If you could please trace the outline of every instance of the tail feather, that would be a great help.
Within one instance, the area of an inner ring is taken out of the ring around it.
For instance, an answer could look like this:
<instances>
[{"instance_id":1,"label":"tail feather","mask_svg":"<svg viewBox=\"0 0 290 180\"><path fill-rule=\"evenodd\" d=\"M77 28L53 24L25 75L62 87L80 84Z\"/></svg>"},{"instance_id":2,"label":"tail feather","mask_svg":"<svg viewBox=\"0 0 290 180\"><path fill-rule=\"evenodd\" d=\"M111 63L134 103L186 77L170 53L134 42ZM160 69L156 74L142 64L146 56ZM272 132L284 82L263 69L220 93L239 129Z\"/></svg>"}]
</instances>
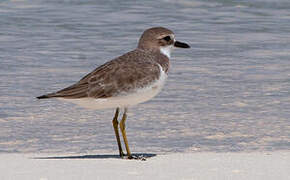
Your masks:
<instances>
[{"instance_id":1,"label":"tail feather","mask_svg":"<svg viewBox=\"0 0 290 180\"><path fill-rule=\"evenodd\" d=\"M50 94L45 94L47 95L44 95L36 97L38 99L43 99L55 97Z\"/></svg>"},{"instance_id":2,"label":"tail feather","mask_svg":"<svg viewBox=\"0 0 290 180\"><path fill-rule=\"evenodd\" d=\"M36 98L40 99L55 98L59 97L64 98L82 98L87 97L87 94L82 92L76 92L62 91L64 92L60 92L52 93L48 94L36 97Z\"/></svg>"},{"instance_id":3,"label":"tail feather","mask_svg":"<svg viewBox=\"0 0 290 180\"><path fill-rule=\"evenodd\" d=\"M42 99L49 98L47 95L44 95L36 97L38 99Z\"/></svg>"},{"instance_id":4,"label":"tail feather","mask_svg":"<svg viewBox=\"0 0 290 180\"><path fill-rule=\"evenodd\" d=\"M86 84L75 84L71 86L56 92L44 95L37 97L39 99L54 98L58 97L67 98L80 98L87 97L87 89L88 85Z\"/></svg>"}]
</instances>

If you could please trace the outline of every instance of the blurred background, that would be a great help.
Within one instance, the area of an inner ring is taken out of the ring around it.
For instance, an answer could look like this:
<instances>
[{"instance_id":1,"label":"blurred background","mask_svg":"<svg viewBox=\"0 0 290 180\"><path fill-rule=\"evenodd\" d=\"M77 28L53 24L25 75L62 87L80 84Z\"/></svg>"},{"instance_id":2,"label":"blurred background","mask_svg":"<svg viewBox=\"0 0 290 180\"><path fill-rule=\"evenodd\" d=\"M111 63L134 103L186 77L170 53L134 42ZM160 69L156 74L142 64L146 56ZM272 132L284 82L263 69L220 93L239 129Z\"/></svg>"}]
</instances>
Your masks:
<instances>
[{"instance_id":1,"label":"blurred background","mask_svg":"<svg viewBox=\"0 0 290 180\"><path fill-rule=\"evenodd\" d=\"M145 29L156 26L163 26L174 31L177 39L191 45L191 49L179 49L173 52L168 80L162 92L152 100L129 109L129 116L127 122L127 135L132 152L153 153L211 151L218 152L241 151L269 151L290 149L290 0L199 0L120 1L66 0L1 0L0 5L0 153L7 153L48 153L117 154L118 150L111 121L114 113L113 109L96 111L83 109L75 105L55 100L36 100L36 96L55 91L70 85L100 65L135 48L140 36Z\"/></svg>"}]
</instances>

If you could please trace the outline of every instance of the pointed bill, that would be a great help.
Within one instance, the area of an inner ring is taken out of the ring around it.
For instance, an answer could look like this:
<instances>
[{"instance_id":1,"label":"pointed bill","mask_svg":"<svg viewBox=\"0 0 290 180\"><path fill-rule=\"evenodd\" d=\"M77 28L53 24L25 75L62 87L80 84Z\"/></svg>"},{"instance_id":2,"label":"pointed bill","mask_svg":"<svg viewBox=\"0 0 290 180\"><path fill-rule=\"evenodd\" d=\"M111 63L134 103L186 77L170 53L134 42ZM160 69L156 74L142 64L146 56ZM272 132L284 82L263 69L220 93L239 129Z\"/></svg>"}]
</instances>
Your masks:
<instances>
[{"instance_id":1,"label":"pointed bill","mask_svg":"<svg viewBox=\"0 0 290 180\"><path fill-rule=\"evenodd\" d=\"M191 47L187 44L179 41L175 41L174 46L180 48L189 48Z\"/></svg>"}]
</instances>

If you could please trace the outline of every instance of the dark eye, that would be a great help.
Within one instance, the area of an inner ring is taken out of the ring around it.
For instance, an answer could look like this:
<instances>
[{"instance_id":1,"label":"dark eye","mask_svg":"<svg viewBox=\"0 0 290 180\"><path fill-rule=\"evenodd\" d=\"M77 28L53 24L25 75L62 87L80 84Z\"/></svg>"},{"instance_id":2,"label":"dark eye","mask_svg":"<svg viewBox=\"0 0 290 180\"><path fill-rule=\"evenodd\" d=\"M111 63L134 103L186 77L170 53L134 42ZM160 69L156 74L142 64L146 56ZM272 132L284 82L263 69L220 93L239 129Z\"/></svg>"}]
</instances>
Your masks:
<instances>
[{"instance_id":1,"label":"dark eye","mask_svg":"<svg viewBox=\"0 0 290 180\"><path fill-rule=\"evenodd\" d=\"M169 36L167 36L163 38L165 41L170 41L171 39L171 37Z\"/></svg>"}]
</instances>

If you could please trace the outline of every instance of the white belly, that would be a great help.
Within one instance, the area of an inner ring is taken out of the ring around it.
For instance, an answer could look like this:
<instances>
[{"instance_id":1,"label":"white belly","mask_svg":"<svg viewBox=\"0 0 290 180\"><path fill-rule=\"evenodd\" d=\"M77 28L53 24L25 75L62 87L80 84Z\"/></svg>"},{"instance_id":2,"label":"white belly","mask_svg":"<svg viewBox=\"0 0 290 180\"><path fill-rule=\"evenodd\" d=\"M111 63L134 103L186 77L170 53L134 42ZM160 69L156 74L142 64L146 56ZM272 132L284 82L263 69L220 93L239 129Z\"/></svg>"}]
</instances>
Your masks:
<instances>
[{"instance_id":1,"label":"white belly","mask_svg":"<svg viewBox=\"0 0 290 180\"><path fill-rule=\"evenodd\" d=\"M158 94L162 88L167 78L167 74L163 71L161 67L160 66L161 71L160 78L149 86L141 89L139 89L135 92L131 94L126 94L118 96L107 98L97 98L99 99L91 98L70 99L66 99L58 98L62 100L68 101L81 106L85 108L94 109L101 109L123 107L127 107L135 105L149 100Z\"/></svg>"}]
</instances>

